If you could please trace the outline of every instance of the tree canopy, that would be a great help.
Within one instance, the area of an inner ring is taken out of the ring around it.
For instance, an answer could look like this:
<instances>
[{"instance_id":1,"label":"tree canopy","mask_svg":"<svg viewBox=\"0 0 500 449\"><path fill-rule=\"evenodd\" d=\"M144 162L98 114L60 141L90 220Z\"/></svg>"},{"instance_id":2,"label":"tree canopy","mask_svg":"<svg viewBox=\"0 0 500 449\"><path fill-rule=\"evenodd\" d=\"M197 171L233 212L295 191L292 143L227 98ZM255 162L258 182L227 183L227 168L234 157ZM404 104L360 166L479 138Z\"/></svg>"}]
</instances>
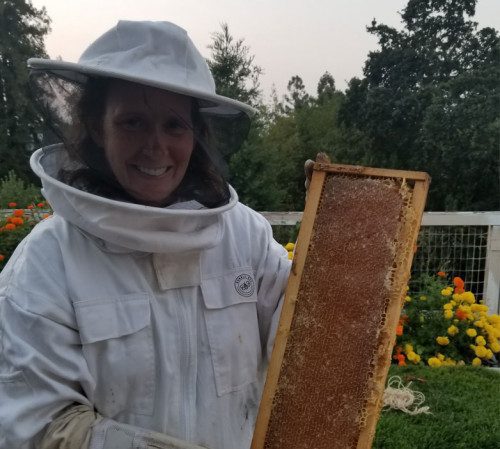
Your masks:
<instances>
[{"instance_id":1,"label":"tree canopy","mask_svg":"<svg viewBox=\"0 0 500 449\"><path fill-rule=\"evenodd\" d=\"M18 175L25 179L29 179L32 175L29 167L29 156L31 152L40 141L43 124L40 117L35 108L31 98L28 83L28 70L26 64L28 57L46 57L44 38L49 31L50 21L44 8L36 9L29 0L1 0L0 5L0 178L6 176L9 170L14 169Z\"/></svg>"},{"instance_id":2,"label":"tree canopy","mask_svg":"<svg viewBox=\"0 0 500 449\"><path fill-rule=\"evenodd\" d=\"M373 21L367 31L378 37L380 49L369 53L364 69L364 79L352 79L346 92L346 101L339 115L341 123L353 131L362 133L369 143L361 162L373 165L396 168L428 171L433 178L427 207L432 210L486 210L500 208L499 161L500 131L498 114L500 103L499 37L497 31L491 28L477 29L477 23L471 20L475 10L476 0L410 0L401 15L404 27L401 31Z\"/></svg>"}]
</instances>

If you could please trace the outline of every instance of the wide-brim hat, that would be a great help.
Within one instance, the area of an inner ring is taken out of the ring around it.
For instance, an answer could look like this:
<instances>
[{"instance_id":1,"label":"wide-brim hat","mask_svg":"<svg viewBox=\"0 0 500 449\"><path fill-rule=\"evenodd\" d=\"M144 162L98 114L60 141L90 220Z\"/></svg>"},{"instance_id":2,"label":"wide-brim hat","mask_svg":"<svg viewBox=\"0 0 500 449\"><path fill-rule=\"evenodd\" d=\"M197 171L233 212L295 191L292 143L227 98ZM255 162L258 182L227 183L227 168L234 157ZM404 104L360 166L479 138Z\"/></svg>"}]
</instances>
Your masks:
<instances>
[{"instance_id":1,"label":"wide-brim hat","mask_svg":"<svg viewBox=\"0 0 500 449\"><path fill-rule=\"evenodd\" d=\"M119 21L117 25L102 35L85 50L77 63L48 59L32 58L28 60L31 81L40 88L37 95L44 104L44 108L50 110L52 119L64 121L69 115L67 109L66 98L74 94L75 90L74 86L84 86L89 78L116 78L189 96L197 99L200 113L211 126L219 147L219 153L225 157L239 147L248 133L250 118L256 111L249 105L216 93L215 83L206 61L196 48L185 30L178 26L169 22L135 21Z\"/></svg>"}]
</instances>

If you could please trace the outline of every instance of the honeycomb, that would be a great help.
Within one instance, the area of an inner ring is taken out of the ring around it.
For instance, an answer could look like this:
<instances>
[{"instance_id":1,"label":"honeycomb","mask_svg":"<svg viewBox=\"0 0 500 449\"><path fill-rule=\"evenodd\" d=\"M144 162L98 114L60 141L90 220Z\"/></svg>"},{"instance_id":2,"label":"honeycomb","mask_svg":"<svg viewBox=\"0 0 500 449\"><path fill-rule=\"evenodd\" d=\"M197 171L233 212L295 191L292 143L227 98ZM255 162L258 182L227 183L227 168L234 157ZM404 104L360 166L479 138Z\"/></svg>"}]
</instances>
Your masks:
<instances>
[{"instance_id":1,"label":"honeycomb","mask_svg":"<svg viewBox=\"0 0 500 449\"><path fill-rule=\"evenodd\" d=\"M297 257L304 259L301 271L292 274L287 290L284 309L292 310L290 321L282 314L277 339L285 344L283 355L274 349L251 449L366 449L371 447L380 408L396 327L403 301L428 183L427 179L422 200L415 201L413 188L418 182L405 177L364 175L343 170L337 172L329 165L324 174L309 235L299 234ZM298 287L295 295L290 286L293 276ZM278 375L273 385L272 368Z\"/></svg>"}]
</instances>

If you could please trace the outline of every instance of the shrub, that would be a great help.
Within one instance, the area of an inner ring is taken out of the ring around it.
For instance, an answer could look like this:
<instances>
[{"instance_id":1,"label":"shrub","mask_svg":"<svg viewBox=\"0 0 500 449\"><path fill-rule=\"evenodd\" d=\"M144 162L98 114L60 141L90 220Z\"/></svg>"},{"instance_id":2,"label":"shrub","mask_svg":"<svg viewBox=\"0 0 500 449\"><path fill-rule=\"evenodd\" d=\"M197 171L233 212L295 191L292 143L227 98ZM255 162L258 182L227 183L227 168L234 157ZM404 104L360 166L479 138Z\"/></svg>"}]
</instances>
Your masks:
<instances>
[{"instance_id":1,"label":"shrub","mask_svg":"<svg viewBox=\"0 0 500 449\"><path fill-rule=\"evenodd\" d=\"M24 208L31 204L36 204L43 201L39 188L31 184L27 184L12 171L8 172L7 176L0 180L0 209L12 209L17 207Z\"/></svg>"},{"instance_id":2,"label":"shrub","mask_svg":"<svg viewBox=\"0 0 500 449\"><path fill-rule=\"evenodd\" d=\"M16 209L9 215L5 217L0 217L0 271L1 271L18 245L29 233L38 222L50 215L44 212L50 207L44 202L40 202L35 205L33 204L29 205L27 209ZM11 206L16 202L10 201Z\"/></svg>"},{"instance_id":3,"label":"shrub","mask_svg":"<svg viewBox=\"0 0 500 449\"><path fill-rule=\"evenodd\" d=\"M435 276L423 275L418 283L423 286L423 292L417 295L407 294L398 327L393 357L399 365L412 364L424 364L434 367L445 365L467 364L478 365L498 365L498 354L500 350L500 315L488 314L488 307L477 300L471 291L466 291L464 281L458 276L449 281L445 273L440 272Z\"/></svg>"}]
</instances>

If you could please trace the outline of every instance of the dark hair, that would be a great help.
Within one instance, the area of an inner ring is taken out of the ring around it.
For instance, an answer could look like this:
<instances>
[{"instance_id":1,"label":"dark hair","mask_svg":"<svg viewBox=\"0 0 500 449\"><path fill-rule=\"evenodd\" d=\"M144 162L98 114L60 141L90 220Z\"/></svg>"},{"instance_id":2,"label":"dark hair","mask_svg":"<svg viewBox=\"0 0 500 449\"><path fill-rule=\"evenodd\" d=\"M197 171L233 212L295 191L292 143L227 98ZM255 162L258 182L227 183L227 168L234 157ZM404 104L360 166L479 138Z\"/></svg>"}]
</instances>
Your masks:
<instances>
[{"instance_id":1,"label":"dark hair","mask_svg":"<svg viewBox=\"0 0 500 449\"><path fill-rule=\"evenodd\" d=\"M92 137L91 129L100 129L104 116L108 91L113 78L95 78L89 77L74 101L72 127L67 136L65 144L68 152L72 159L83 163L84 167L71 171L66 170L61 173L63 180L73 186L113 199L127 200L133 202L138 202L126 192L118 182L111 169L105 155L104 149L98 145ZM184 177L177 189L171 194L172 202L177 201L195 200L209 208L217 207L227 203L230 197L229 187L224 177L216 165L210 130L199 110L198 100L192 99L192 119L195 138L195 145Z\"/></svg>"}]
</instances>

